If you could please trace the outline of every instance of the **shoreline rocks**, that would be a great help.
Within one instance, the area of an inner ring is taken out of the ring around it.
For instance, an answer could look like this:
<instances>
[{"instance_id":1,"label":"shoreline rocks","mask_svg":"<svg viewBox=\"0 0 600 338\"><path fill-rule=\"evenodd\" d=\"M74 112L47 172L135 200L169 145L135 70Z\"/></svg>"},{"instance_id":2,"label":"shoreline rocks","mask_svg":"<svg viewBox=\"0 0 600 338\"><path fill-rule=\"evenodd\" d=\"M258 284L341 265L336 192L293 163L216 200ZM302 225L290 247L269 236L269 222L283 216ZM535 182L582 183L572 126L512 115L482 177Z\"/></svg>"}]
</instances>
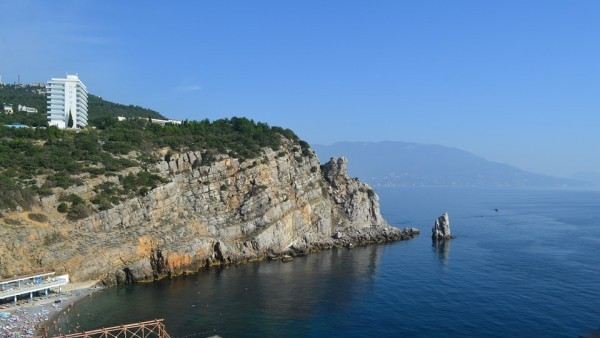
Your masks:
<instances>
[{"instance_id":1,"label":"shoreline rocks","mask_svg":"<svg viewBox=\"0 0 600 338\"><path fill-rule=\"evenodd\" d=\"M222 242L214 247L220 249L201 266L196 269L185 270L180 273L156 276L156 274L154 279L138 279L134 278L130 281L117 281L117 284L133 284L139 282L150 282L159 280L165 278L174 278L188 274L193 274L206 269L223 267L237 265L266 260L273 261L279 260L283 262L290 262L296 257L306 256L306 255L336 248L346 248L348 249L370 245L382 244L412 239L420 234L420 230L416 228L406 228L402 229L390 226L383 226L359 229L351 228L339 229L330 238L324 237L315 238L311 236L305 236L302 240L279 252L269 250L263 254L258 254L254 253L247 255L243 253L232 253L233 248L228 248L221 247ZM222 249L226 251L220 251Z\"/></svg>"},{"instance_id":2,"label":"shoreline rocks","mask_svg":"<svg viewBox=\"0 0 600 338\"><path fill-rule=\"evenodd\" d=\"M81 283L75 283L67 285L62 293L51 293L47 296L37 297L32 301L28 300L19 301L19 305L15 306L10 305L1 311L9 316L0 316L0 337L46 337L48 329L54 325L56 318L66 311L70 311L71 307L79 301L104 289L95 285L97 281L92 281Z\"/></svg>"},{"instance_id":3,"label":"shoreline rocks","mask_svg":"<svg viewBox=\"0 0 600 338\"><path fill-rule=\"evenodd\" d=\"M362 246L387 243L391 242L411 239L420 234L420 230L415 228L409 228L401 229L389 226L380 227L366 228L361 229L349 228L336 231L331 238L309 242L302 243L294 245L285 253L294 256L299 256L311 253L334 248L351 248L357 246Z\"/></svg>"},{"instance_id":4,"label":"shoreline rocks","mask_svg":"<svg viewBox=\"0 0 600 338\"><path fill-rule=\"evenodd\" d=\"M215 268L263 260L279 260L284 263L291 262L297 257L304 256L308 254L338 248L350 248L412 239L420 234L420 230L416 228L406 228L402 229L390 226L379 226L359 229L350 227L337 229L329 238L322 238L319 240L312 238L305 237L303 243L293 245L286 250L278 254L270 252L261 257L247 257L244 259L225 259L219 264L208 265L204 268ZM83 292L63 304L53 312L51 312L43 319L39 318L31 322L23 323L22 329L31 332L37 331L37 335L45 333L43 327L47 327L53 323L48 318L55 318L63 313L66 308L72 304L85 296L91 295L95 290L90 287L82 289ZM223 242L218 242L214 245L222 258L224 253L220 250L225 250ZM195 273L199 271L190 271L177 275L165 275L154 280L162 278L172 278L189 273ZM132 283L141 282L141 280L133 280Z\"/></svg>"}]
</instances>

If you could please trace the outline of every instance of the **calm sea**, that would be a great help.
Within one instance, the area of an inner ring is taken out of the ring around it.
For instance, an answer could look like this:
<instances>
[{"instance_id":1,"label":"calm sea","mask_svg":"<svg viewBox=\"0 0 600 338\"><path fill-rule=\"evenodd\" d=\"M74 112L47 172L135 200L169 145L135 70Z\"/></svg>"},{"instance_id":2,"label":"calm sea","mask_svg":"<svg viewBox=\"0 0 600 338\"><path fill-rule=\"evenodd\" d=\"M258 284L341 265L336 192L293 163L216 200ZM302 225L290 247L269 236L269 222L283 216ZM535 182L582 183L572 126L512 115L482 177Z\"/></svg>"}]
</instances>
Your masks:
<instances>
[{"instance_id":1,"label":"calm sea","mask_svg":"<svg viewBox=\"0 0 600 338\"><path fill-rule=\"evenodd\" d=\"M195 275L157 283L110 289L81 301L60 321L64 330L89 329L163 317L172 337L186 336L203 337L215 334L225 337L490 337L572 337L600 327L600 192L433 189L379 189L384 216L395 226L417 226L423 233L414 240L384 245L329 251L296 259L291 263L266 262L207 271ZM455 239L441 246L433 246L429 234L434 218L445 211L449 212Z\"/></svg>"}]
</instances>

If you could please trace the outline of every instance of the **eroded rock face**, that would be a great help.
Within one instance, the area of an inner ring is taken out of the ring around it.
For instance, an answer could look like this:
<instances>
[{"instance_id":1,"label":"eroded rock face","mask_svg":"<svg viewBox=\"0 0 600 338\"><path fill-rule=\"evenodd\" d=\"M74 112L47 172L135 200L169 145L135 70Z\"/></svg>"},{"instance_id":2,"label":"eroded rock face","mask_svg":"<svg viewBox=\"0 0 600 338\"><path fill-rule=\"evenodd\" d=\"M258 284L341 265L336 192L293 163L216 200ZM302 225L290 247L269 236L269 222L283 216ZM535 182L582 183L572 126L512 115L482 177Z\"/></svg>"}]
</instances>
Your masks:
<instances>
[{"instance_id":1,"label":"eroded rock face","mask_svg":"<svg viewBox=\"0 0 600 338\"><path fill-rule=\"evenodd\" d=\"M313 152L306 156L297 145L287 144L277 152L266 148L262 157L244 161L224 156L209 165L202 165L202 155L197 152L170 155L156 165L155 170L170 181L150 191L147 195L134 198L77 222L70 222L56 212L56 201L48 198L42 211L49 215L51 220L48 224L25 225L17 228L0 227L3 245L0 249L0 275L7 276L41 270L52 270L69 273L73 281L100 279L109 284L148 280L195 271L208 266L237 263L289 254L296 255L330 247L372 243L411 238L419 232L413 229L402 230L389 227L380 212L378 197L369 186L349 177L346 158L333 159L321 167ZM77 188L91 190L93 185Z\"/></svg>"},{"instance_id":2,"label":"eroded rock face","mask_svg":"<svg viewBox=\"0 0 600 338\"><path fill-rule=\"evenodd\" d=\"M377 226L387 226L387 222L381 216L379 204L379 199L372 188L366 184L361 182L356 178L351 178L348 173L348 160L344 157L333 158L321 167L322 174L327 184L327 188L331 197L332 202L335 204L334 212L342 212L335 218L347 219L351 221L353 227L357 228Z\"/></svg>"},{"instance_id":3,"label":"eroded rock face","mask_svg":"<svg viewBox=\"0 0 600 338\"><path fill-rule=\"evenodd\" d=\"M440 240L451 239L452 235L450 229L450 225L449 216L447 212L437 218L432 229L432 239L436 240Z\"/></svg>"}]
</instances>

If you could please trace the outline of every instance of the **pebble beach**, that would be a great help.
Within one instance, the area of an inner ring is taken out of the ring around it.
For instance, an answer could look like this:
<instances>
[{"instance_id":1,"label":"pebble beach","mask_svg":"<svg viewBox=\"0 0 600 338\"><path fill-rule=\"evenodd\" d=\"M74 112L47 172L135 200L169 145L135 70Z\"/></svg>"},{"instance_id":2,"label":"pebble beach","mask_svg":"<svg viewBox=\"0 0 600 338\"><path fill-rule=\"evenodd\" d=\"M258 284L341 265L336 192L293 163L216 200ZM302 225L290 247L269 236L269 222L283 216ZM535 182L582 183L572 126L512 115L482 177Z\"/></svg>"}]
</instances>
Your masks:
<instances>
[{"instance_id":1,"label":"pebble beach","mask_svg":"<svg viewBox=\"0 0 600 338\"><path fill-rule=\"evenodd\" d=\"M16 306L11 303L0 305L0 337L5 338L12 337L26 338L44 336L45 329L54 325L54 318L59 315L62 311L69 311L71 306L79 300L103 288L96 286L97 282L94 282L78 283L69 284L62 293L51 293L47 296L35 297L33 301L29 300L20 300Z\"/></svg>"}]
</instances>

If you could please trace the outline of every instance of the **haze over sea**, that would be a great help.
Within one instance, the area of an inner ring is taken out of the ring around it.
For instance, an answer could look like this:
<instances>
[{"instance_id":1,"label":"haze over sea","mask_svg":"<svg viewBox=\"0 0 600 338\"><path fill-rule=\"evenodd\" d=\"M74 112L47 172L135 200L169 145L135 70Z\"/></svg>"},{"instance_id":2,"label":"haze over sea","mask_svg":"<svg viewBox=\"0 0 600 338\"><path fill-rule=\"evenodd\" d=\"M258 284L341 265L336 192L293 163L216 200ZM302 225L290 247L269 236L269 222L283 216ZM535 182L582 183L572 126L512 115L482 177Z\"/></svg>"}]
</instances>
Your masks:
<instances>
[{"instance_id":1,"label":"haze over sea","mask_svg":"<svg viewBox=\"0 0 600 338\"><path fill-rule=\"evenodd\" d=\"M329 251L298 258L289 263L263 262L206 271L194 275L156 283L109 289L82 301L59 321L64 329L89 329L163 317L172 337L194 334L201 337L216 334L226 337L366 337L422 336L427 337L489 336L506 337L529 337L533 336L572 337L600 327L600 192L567 191L484 190L416 188L379 190L383 213L387 220L397 226L416 226L423 231L417 239L390 244ZM429 229L435 217L445 211L449 212L455 239L441 246L432 246Z\"/></svg>"}]
</instances>

